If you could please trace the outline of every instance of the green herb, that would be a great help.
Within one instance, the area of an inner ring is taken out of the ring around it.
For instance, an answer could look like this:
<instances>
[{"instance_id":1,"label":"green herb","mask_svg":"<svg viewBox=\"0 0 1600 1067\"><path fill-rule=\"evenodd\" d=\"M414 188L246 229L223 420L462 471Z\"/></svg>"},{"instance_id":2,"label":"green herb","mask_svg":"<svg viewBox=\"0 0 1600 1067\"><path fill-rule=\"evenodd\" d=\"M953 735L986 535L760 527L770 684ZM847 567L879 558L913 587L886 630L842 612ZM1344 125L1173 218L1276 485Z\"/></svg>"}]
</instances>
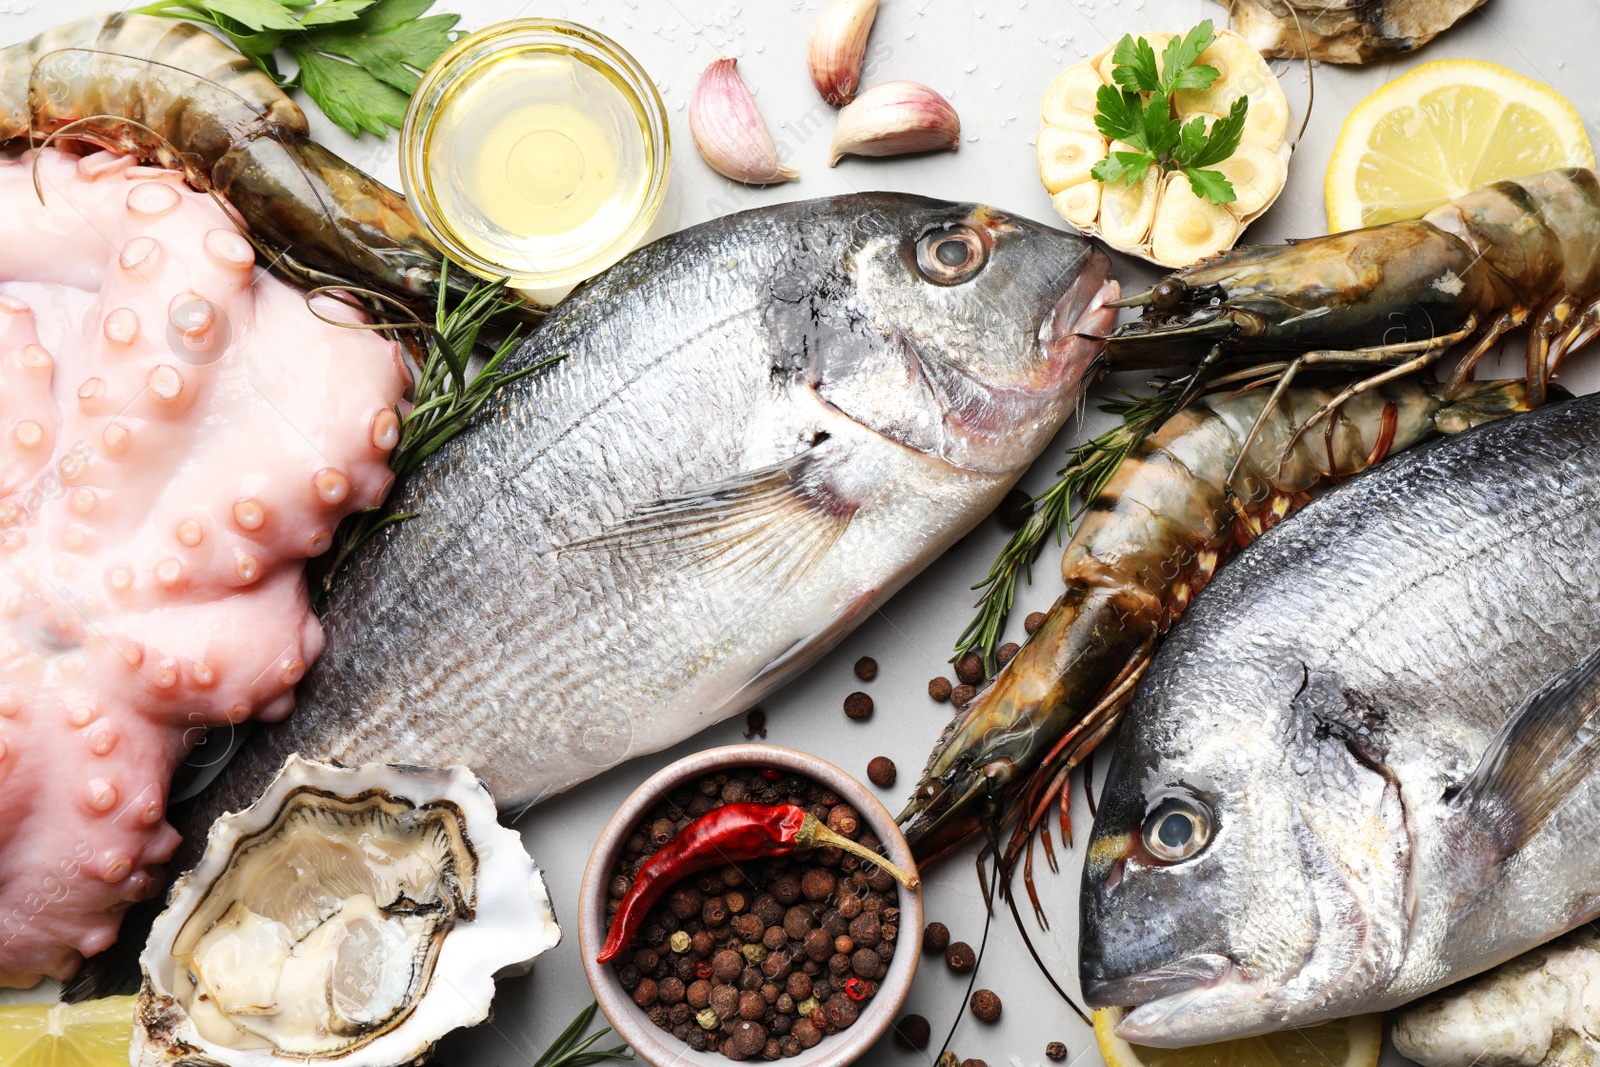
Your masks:
<instances>
[{"instance_id":1,"label":"green herb","mask_svg":"<svg viewBox=\"0 0 1600 1067\"><path fill-rule=\"evenodd\" d=\"M1248 111L1247 97L1235 99L1227 115L1215 121L1208 132L1200 116L1183 123L1177 118L1173 98L1175 92L1205 90L1216 80L1220 71L1208 65L1197 65L1198 58L1214 40L1213 24L1207 19L1184 35L1170 39L1159 63L1148 40L1125 35L1114 48L1112 77L1119 87L1103 86L1097 92L1096 126L1105 137L1129 144L1135 151L1111 151L1092 168L1092 176L1103 183L1136 183L1154 166L1165 172L1180 171L1188 178L1195 195L1220 205L1236 200L1235 190L1222 172L1211 168L1231 157L1239 145Z\"/></svg>"},{"instance_id":2,"label":"green herb","mask_svg":"<svg viewBox=\"0 0 1600 1067\"><path fill-rule=\"evenodd\" d=\"M446 304L450 263L443 261L435 321L428 329L427 354L418 372L413 392L415 406L401 419L399 440L388 463L400 480L462 430L499 388L560 362L563 353L510 373L500 369L521 339L520 323L515 325L475 372L471 367L473 352L483 328L497 321L514 321L526 304L506 296L507 279L476 283L453 307ZM412 513L391 512L380 506L351 514L340 527L337 548L321 582L325 589L343 561L383 528L413 517Z\"/></svg>"},{"instance_id":3,"label":"green herb","mask_svg":"<svg viewBox=\"0 0 1600 1067\"><path fill-rule=\"evenodd\" d=\"M632 1051L625 1045L618 1045L611 1048L589 1051L594 1044L611 1031L606 1027L585 1038L581 1036L589 1026L597 1010L597 1004L592 1004L581 1012L535 1063L533 1067L585 1067L610 1060L633 1060Z\"/></svg>"},{"instance_id":4,"label":"green herb","mask_svg":"<svg viewBox=\"0 0 1600 1067\"><path fill-rule=\"evenodd\" d=\"M155 0L138 12L191 21L215 27L282 88L301 87L333 122L356 137L364 130L382 138L390 127L399 128L421 73L456 40L457 14L425 15L435 0L253 0ZM281 74L276 58L280 49L289 52L299 67L293 77Z\"/></svg>"},{"instance_id":5,"label":"green herb","mask_svg":"<svg viewBox=\"0 0 1600 1067\"><path fill-rule=\"evenodd\" d=\"M1152 396L1141 396L1124 391L1101 406L1101 410L1121 417L1121 424L1068 451L1068 464L1058 472L1058 481L1032 500L1033 511L1026 523L1004 546L985 579L971 588L985 590L977 603L977 614L958 638L953 661L975 650L983 657L989 674L997 670L996 651L1015 600L1017 581L1024 576L1031 584L1031 567L1042 551L1046 538L1053 532L1059 545L1071 534L1072 502L1076 496L1086 504L1098 494L1124 459L1170 412L1181 391L1181 384L1163 383Z\"/></svg>"}]
</instances>

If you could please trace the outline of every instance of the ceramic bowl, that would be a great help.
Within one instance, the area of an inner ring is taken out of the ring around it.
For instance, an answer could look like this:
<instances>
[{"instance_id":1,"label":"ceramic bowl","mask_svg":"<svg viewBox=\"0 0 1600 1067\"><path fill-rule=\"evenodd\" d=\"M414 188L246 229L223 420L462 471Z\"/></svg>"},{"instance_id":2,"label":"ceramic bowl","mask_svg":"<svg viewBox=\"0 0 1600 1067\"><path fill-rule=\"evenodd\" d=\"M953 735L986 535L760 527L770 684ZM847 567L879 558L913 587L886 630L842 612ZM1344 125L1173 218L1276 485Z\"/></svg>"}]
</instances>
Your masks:
<instances>
[{"instance_id":1,"label":"ceramic bowl","mask_svg":"<svg viewBox=\"0 0 1600 1067\"><path fill-rule=\"evenodd\" d=\"M812 755L777 746L750 744L711 749L680 760L659 771L633 793L607 824L591 853L580 890L579 938L585 971L600 1006L615 1031L649 1064L713 1067L729 1062L721 1053L697 1052L655 1025L623 989L612 966L595 962L607 931L606 907L611 873L630 832L659 798L686 782L727 767L758 766L796 772L828 787L859 813L874 834L885 844L889 858L904 869L914 869L910 849L890 814L868 788L837 767ZM866 1004L855 1024L783 1063L797 1067L844 1067L859 1058L888 1030L905 1001L918 964L918 942L924 921L921 894L899 887L900 933L897 950L876 996Z\"/></svg>"}]
</instances>

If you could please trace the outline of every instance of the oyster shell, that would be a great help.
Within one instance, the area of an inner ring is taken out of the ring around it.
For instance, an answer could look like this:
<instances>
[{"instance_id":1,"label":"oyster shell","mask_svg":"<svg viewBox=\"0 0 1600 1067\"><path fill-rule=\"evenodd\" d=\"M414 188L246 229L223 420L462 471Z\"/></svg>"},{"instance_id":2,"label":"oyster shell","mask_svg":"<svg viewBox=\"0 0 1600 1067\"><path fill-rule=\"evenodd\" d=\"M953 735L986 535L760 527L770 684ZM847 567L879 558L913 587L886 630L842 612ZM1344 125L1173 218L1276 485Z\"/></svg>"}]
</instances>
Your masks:
<instances>
[{"instance_id":1,"label":"oyster shell","mask_svg":"<svg viewBox=\"0 0 1600 1067\"><path fill-rule=\"evenodd\" d=\"M498 824L494 803L483 785L464 767L435 769L375 764L349 769L292 757L255 805L216 821L198 866L175 884L141 957L144 979L133 1043L133 1063L277 1067L287 1058L302 1063L336 1062L343 1067L391 1067L417 1060L444 1034L487 1018L496 977L520 973L560 939L542 877L515 832Z\"/></svg>"},{"instance_id":2,"label":"oyster shell","mask_svg":"<svg viewBox=\"0 0 1600 1067\"><path fill-rule=\"evenodd\" d=\"M1485 0L1239 0L1229 5L1236 30L1263 52L1270 55L1299 58L1309 53L1312 59L1349 64L1363 64L1420 47L1482 4Z\"/></svg>"}]
</instances>

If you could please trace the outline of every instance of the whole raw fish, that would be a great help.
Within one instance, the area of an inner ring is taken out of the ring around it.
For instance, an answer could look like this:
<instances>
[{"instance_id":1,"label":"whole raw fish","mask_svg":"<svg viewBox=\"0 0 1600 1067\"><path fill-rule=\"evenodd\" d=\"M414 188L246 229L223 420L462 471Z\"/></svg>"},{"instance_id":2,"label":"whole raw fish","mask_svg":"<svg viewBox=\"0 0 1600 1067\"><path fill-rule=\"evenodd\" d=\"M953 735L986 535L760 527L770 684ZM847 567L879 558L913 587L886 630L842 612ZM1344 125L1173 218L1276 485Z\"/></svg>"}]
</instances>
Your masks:
<instances>
[{"instance_id":1,"label":"whole raw fish","mask_svg":"<svg viewBox=\"0 0 1600 1067\"><path fill-rule=\"evenodd\" d=\"M1199 596L1163 646L1123 725L1083 874L1080 968L1085 998L1096 1007L1133 1006L1117 1033L1145 1045L1193 1044L1390 1008L1524 952L1600 913L1600 771L1600 637L1600 396L1590 396L1486 426L1398 458L1328 494L1250 546Z\"/></svg>"},{"instance_id":2,"label":"whole raw fish","mask_svg":"<svg viewBox=\"0 0 1600 1067\"><path fill-rule=\"evenodd\" d=\"M629 757L658 750L745 708L814 661L880 603L989 513L1063 423L1099 343L1086 337L1111 325L1109 259L1084 240L982 207L876 192L759 209L691 228L638 251L557 308L514 358L523 367L564 354L560 364L509 387L394 495L393 508L417 516L385 531L346 565L323 618L328 641L288 721L256 733L211 788L204 816L251 801L292 751L313 759L472 765L505 808L534 803Z\"/></svg>"}]
</instances>

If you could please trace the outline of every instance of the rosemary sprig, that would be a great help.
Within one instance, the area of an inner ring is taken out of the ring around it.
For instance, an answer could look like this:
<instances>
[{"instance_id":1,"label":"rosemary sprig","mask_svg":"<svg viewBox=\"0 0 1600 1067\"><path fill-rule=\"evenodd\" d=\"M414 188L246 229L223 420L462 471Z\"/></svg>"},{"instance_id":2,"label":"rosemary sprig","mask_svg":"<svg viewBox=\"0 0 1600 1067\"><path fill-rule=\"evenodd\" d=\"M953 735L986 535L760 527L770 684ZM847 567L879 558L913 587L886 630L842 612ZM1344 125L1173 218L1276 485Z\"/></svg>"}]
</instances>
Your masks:
<instances>
[{"instance_id":1,"label":"rosemary sprig","mask_svg":"<svg viewBox=\"0 0 1600 1067\"><path fill-rule=\"evenodd\" d=\"M604 1028L586 1037L581 1036L589 1026L597 1010L597 1004L592 1004L582 1011L535 1063L533 1067L583 1067L611 1060L633 1060L632 1052L627 1045L618 1045L611 1048L590 1051L592 1046L611 1031Z\"/></svg>"},{"instance_id":2,"label":"rosemary sprig","mask_svg":"<svg viewBox=\"0 0 1600 1067\"><path fill-rule=\"evenodd\" d=\"M447 298L450 263L443 262L434 324L427 326L427 353L416 376L413 408L401 418L399 440L388 461L397 478L401 480L464 428L499 388L560 361L564 353L513 372L504 372L501 367L523 338L520 323L515 325L475 372L470 364L483 329L503 316L514 321L523 303L506 295L507 279L476 283L452 307ZM392 512L381 506L351 514L340 527L337 549L322 578L324 591L345 559L385 527L413 517L411 513Z\"/></svg>"},{"instance_id":3,"label":"rosemary sprig","mask_svg":"<svg viewBox=\"0 0 1600 1067\"><path fill-rule=\"evenodd\" d=\"M1182 390L1182 381L1160 383L1155 393L1146 397L1119 389L1120 397L1108 398L1100 410L1122 417L1119 425L1069 450L1067 465L1058 472L1058 481L1032 500L1032 512L1026 523L1006 543L984 580L971 588L984 591L976 604L976 615L957 640L953 661L975 650L983 657L988 674L997 670L996 652L1013 606L1019 577L1032 583L1031 569L1051 532L1059 545L1072 533L1072 520L1080 510L1071 508L1074 497L1086 504L1098 494L1127 455L1169 415Z\"/></svg>"}]
</instances>

